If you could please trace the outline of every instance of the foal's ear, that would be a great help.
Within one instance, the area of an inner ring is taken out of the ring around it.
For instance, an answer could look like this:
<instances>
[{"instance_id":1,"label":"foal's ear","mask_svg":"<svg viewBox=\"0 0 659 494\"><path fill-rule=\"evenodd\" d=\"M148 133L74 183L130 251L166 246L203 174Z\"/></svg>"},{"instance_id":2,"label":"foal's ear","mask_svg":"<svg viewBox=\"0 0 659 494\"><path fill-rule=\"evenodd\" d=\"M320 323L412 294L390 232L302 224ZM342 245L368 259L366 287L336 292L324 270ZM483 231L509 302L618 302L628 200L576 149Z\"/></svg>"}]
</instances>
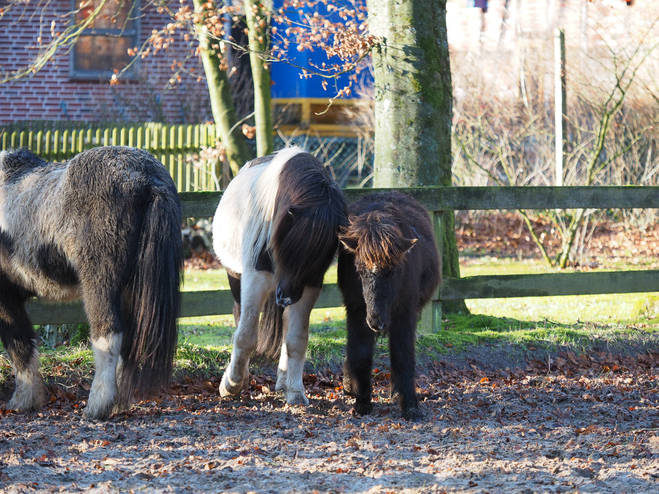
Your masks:
<instances>
[{"instance_id":1,"label":"foal's ear","mask_svg":"<svg viewBox=\"0 0 659 494\"><path fill-rule=\"evenodd\" d=\"M405 252L406 253L410 252L410 251L418 241L418 240L419 239L416 238L412 239L403 239L403 244Z\"/></svg>"},{"instance_id":2,"label":"foal's ear","mask_svg":"<svg viewBox=\"0 0 659 494\"><path fill-rule=\"evenodd\" d=\"M352 254L356 251L358 244L357 239L351 236L347 235L343 233L339 233L338 237L340 242L342 246L347 252Z\"/></svg>"}]
</instances>

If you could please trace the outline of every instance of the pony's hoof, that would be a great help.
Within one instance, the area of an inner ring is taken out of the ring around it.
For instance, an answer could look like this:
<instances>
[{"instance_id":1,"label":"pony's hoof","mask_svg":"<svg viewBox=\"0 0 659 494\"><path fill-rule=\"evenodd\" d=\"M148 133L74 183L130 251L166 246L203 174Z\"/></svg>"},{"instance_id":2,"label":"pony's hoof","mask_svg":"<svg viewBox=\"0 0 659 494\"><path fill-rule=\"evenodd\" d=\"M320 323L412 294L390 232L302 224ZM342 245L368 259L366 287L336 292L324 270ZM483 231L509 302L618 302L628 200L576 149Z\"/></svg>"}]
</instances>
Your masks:
<instances>
[{"instance_id":1,"label":"pony's hoof","mask_svg":"<svg viewBox=\"0 0 659 494\"><path fill-rule=\"evenodd\" d=\"M373 406L370 400L369 401L361 402L359 400L355 402L354 408L355 412L360 415L368 415L372 412L373 408Z\"/></svg>"},{"instance_id":2,"label":"pony's hoof","mask_svg":"<svg viewBox=\"0 0 659 494\"><path fill-rule=\"evenodd\" d=\"M244 383L232 384L226 374L223 377L219 387L219 392L221 397L238 396L245 387Z\"/></svg>"},{"instance_id":3,"label":"pony's hoof","mask_svg":"<svg viewBox=\"0 0 659 494\"><path fill-rule=\"evenodd\" d=\"M297 405L308 406L309 402L303 391L290 391L285 393L286 400L287 404L292 405Z\"/></svg>"},{"instance_id":4,"label":"pony's hoof","mask_svg":"<svg viewBox=\"0 0 659 494\"><path fill-rule=\"evenodd\" d=\"M280 374L276 382L275 387L275 391L278 392L285 392L286 390L286 374Z\"/></svg>"},{"instance_id":5,"label":"pony's hoof","mask_svg":"<svg viewBox=\"0 0 659 494\"><path fill-rule=\"evenodd\" d=\"M45 386L42 385L33 390L26 390L24 389L20 392L16 391L7 406L7 409L14 410L20 412L34 412L40 410L46 401L47 394Z\"/></svg>"},{"instance_id":6,"label":"pony's hoof","mask_svg":"<svg viewBox=\"0 0 659 494\"><path fill-rule=\"evenodd\" d=\"M348 396L354 396L352 382L352 380L348 377L344 375L343 382L343 384L342 382L344 394Z\"/></svg>"},{"instance_id":7,"label":"pony's hoof","mask_svg":"<svg viewBox=\"0 0 659 494\"><path fill-rule=\"evenodd\" d=\"M83 413L83 417L88 420L97 420L104 421L108 419L111 415L113 411L113 405L99 407L88 404Z\"/></svg>"},{"instance_id":8,"label":"pony's hoof","mask_svg":"<svg viewBox=\"0 0 659 494\"><path fill-rule=\"evenodd\" d=\"M415 422L419 422L423 420L423 414L419 407L413 407L403 410L402 413L403 418L409 421Z\"/></svg>"}]
</instances>

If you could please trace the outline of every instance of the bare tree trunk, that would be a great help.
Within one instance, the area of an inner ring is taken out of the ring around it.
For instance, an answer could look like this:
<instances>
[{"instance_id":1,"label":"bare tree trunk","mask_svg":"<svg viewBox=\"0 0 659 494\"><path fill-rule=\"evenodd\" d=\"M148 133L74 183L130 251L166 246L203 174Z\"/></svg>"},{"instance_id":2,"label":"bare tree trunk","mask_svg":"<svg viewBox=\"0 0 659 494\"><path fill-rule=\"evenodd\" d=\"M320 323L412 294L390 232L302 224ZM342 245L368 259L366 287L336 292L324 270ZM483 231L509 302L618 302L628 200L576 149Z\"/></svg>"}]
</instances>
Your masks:
<instances>
[{"instance_id":1,"label":"bare tree trunk","mask_svg":"<svg viewBox=\"0 0 659 494\"><path fill-rule=\"evenodd\" d=\"M208 87L213 117L220 134L221 141L225 148L227 156L233 175L237 174L241 166L250 159L250 154L241 130L237 124L238 120L227 74L221 67L222 57L218 41L211 40L206 34L206 27L202 24L197 26L201 32L199 36L200 52ZM194 0L195 10L201 10L202 0Z\"/></svg>"},{"instance_id":2,"label":"bare tree trunk","mask_svg":"<svg viewBox=\"0 0 659 494\"><path fill-rule=\"evenodd\" d=\"M451 166L452 88L446 25L446 0L370 0L369 5L369 26L372 34L381 37L383 41L373 52L375 88L375 144L374 187L403 187L433 185L451 186L452 182ZM452 214L446 214L444 224L443 274L447 277L459 277L458 253ZM463 300L444 309L468 311Z\"/></svg>"},{"instance_id":3,"label":"bare tree trunk","mask_svg":"<svg viewBox=\"0 0 659 494\"><path fill-rule=\"evenodd\" d=\"M255 0L244 0L244 6L248 31L250 54L250 62L252 71L254 87L254 113L256 132L257 156L263 156L271 154L274 150L274 141L271 102L271 88L270 65L266 60L269 44L269 30L270 26L269 7L266 3Z\"/></svg>"}]
</instances>

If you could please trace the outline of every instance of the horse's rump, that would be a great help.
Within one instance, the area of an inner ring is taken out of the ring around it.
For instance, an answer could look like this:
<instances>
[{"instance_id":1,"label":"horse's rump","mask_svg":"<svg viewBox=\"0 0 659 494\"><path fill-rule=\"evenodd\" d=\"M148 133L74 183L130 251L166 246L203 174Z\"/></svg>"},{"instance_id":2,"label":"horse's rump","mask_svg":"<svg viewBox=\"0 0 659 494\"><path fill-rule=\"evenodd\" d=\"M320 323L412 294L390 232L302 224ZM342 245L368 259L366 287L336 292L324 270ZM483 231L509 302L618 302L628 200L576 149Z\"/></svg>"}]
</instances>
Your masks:
<instances>
[{"instance_id":1,"label":"horse's rump","mask_svg":"<svg viewBox=\"0 0 659 494\"><path fill-rule=\"evenodd\" d=\"M176 320L180 311L180 273L183 263L181 231L182 214L180 201L174 183L163 165L146 151L123 147L106 147L89 149L65 163L48 163L26 150L2 154L0 164L0 270L15 284L30 293L48 299L62 300L81 295L90 325L95 354L112 354L115 340L120 341L122 401L128 402L134 389L151 394L170 379L176 343ZM106 403L94 408L96 386L92 385L89 405L95 418L105 418L113 406ZM107 395L114 401L113 393L108 390ZM105 373L103 379L115 378Z\"/></svg>"}]
</instances>

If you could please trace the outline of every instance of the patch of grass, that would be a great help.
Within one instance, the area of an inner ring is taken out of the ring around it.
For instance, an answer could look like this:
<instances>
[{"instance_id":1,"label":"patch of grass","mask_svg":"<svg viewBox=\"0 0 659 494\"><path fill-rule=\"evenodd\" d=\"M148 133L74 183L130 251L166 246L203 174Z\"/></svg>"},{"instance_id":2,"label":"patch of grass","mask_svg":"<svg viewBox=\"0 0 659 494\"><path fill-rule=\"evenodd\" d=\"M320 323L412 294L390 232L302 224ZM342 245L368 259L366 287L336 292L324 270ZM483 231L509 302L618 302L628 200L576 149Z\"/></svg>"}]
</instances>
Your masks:
<instances>
[{"instance_id":1,"label":"patch of grass","mask_svg":"<svg viewBox=\"0 0 659 494\"><path fill-rule=\"evenodd\" d=\"M484 346L506 346L523 354L534 349L553 351L559 348L568 348L578 353L594 348L609 348L612 352L659 341L659 299L656 294L622 294L614 295L468 300L471 315L446 315L439 333L418 336L417 347L420 359L434 359ZM176 374L221 374L230 360L231 342L235 327L232 315L180 319L179 324L179 346L176 363ZM306 369L313 371L328 367L339 368L344 360L346 336L344 308L312 310ZM41 347L42 373L47 378L64 379L68 376L91 376L93 372L92 352L85 344L54 348ZM548 272L541 261L501 259L487 256L480 259L471 259L461 268L464 276ZM225 270L186 271L183 290L204 290L229 289ZM0 352L0 389L14 373L6 356ZM256 356L251 367L253 372L276 368L276 361ZM376 343L375 360L388 359L388 340L381 337ZM336 283L336 267L332 266L325 277L327 283Z\"/></svg>"},{"instance_id":2,"label":"patch of grass","mask_svg":"<svg viewBox=\"0 0 659 494\"><path fill-rule=\"evenodd\" d=\"M175 375L195 374L212 375L220 374L226 366L230 358L231 353L231 349L230 345L216 346L204 346L183 342L178 345L175 367Z\"/></svg>"},{"instance_id":3,"label":"patch of grass","mask_svg":"<svg viewBox=\"0 0 659 494\"><path fill-rule=\"evenodd\" d=\"M577 353L584 353L596 348L600 350L605 348L614 353L625 353L632 348L639 348L659 342L659 320L652 324L644 323L562 323L546 319L538 321L533 321L477 314L469 315L456 314L447 316L442 325L442 330L433 334L420 336L417 343L419 354L427 358L439 358L450 353L459 353L479 345L499 346L514 349L522 353L537 350L548 352L555 352L560 349L569 349Z\"/></svg>"},{"instance_id":4,"label":"patch of grass","mask_svg":"<svg viewBox=\"0 0 659 494\"><path fill-rule=\"evenodd\" d=\"M182 288L182 291L191 291L210 290L229 289L228 278L224 269L196 270L189 270L189 269L184 272Z\"/></svg>"}]
</instances>

